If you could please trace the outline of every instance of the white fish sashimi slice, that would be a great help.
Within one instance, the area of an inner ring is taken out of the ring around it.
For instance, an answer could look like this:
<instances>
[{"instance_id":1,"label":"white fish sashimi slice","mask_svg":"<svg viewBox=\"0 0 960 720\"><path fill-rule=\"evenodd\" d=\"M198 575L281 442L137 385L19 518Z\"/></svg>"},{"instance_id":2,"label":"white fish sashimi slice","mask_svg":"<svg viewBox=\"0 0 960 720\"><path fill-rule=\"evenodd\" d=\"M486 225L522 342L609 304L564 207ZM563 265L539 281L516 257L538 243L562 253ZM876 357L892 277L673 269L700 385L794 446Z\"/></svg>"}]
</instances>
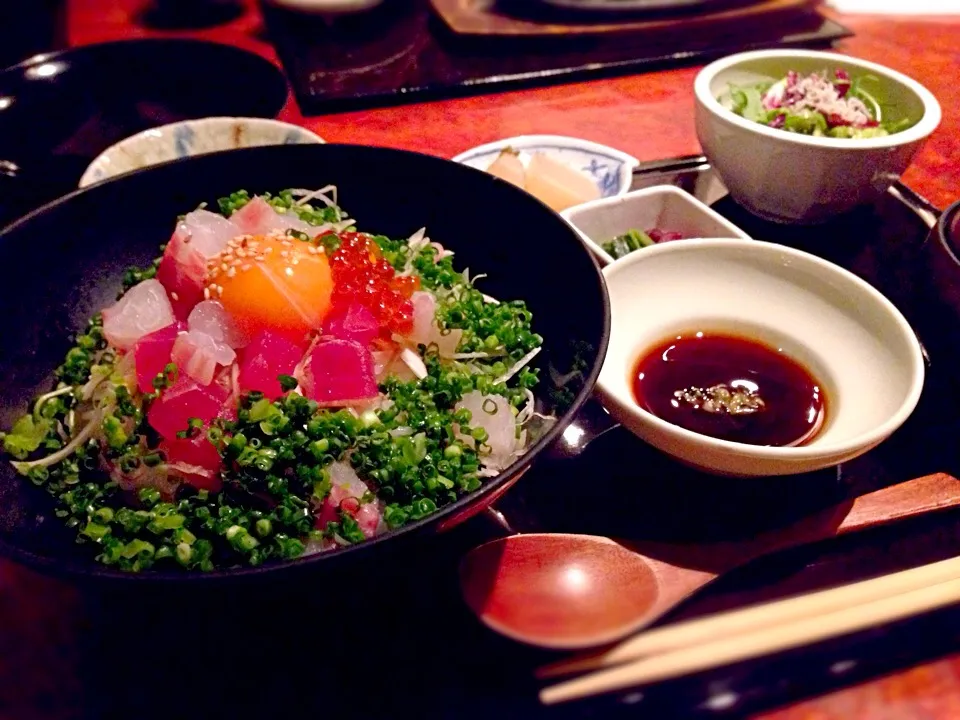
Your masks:
<instances>
[{"instance_id":1,"label":"white fish sashimi slice","mask_svg":"<svg viewBox=\"0 0 960 720\"><path fill-rule=\"evenodd\" d=\"M415 291L410 298L413 306L413 328L408 337L414 343L428 344L434 333L434 321L436 310L436 298L432 293L424 291Z\"/></svg>"},{"instance_id":2,"label":"white fish sashimi slice","mask_svg":"<svg viewBox=\"0 0 960 720\"><path fill-rule=\"evenodd\" d=\"M362 498L369 490L367 484L361 480L350 464L345 462L334 462L328 468L330 475L332 484L341 488L347 492L347 497L351 497Z\"/></svg>"},{"instance_id":3,"label":"white fish sashimi slice","mask_svg":"<svg viewBox=\"0 0 960 720\"><path fill-rule=\"evenodd\" d=\"M176 320L170 301L164 288L158 280L151 278L140 283L129 290L112 306L102 311L104 333L109 343L118 349L130 350L139 338L171 324Z\"/></svg>"},{"instance_id":4,"label":"white fish sashimi slice","mask_svg":"<svg viewBox=\"0 0 960 720\"><path fill-rule=\"evenodd\" d=\"M396 350L380 350L372 352L374 364L374 372L378 383L382 382L387 377L387 371L394 361L398 354Z\"/></svg>"},{"instance_id":5,"label":"white fish sashimi slice","mask_svg":"<svg viewBox=\"0 0 960 720\"><path fill-rule=\"evenodd\" d=\"M483 445L489 446L489 452L485 452L483 446L479 450L480 460L484 467L494 470L502 470L512 462L517 448L516 429L516 420L511 410L510 404L504 397L497 395L484 395L478 391L473 391L464 395L460 402L456 404L456 409L468 409L471 414L470 427L479 427L484 429L489 436ZM472 447L476 445L473 438L461 432L459 439Z\"/></svg>"},{"instance_id":6,"label":"white fish sashimi slice","mask_svg":"<svg viewBox=\"0 0 960 720\"><path fill-rule=\"evenodd\" d=\"M361 504L355 518L360 528L366 538L373 537L386 529L386 524L383 519L383 506L381 502L377 501Z\"/></svg>"},{"instance_id":7,"label":"white fish sashimi slice","mask_svg":"<svg viewBox=\"0 0 960 720\"><path fill-rule=\"evenodd\" d=\"M313 238L318 233L319 228L308 223L302 220L292 211L288 211L281 213L277 212L277 228L285 230L289 229L302 232Z\"/></svg>"},{"instance_id":8,"label":"white fish sashimi slice","mask_svg":"<svg viewBox=\"0 0 960 720\"><path fill-rule=\"evenodd\" d=\"M320 229L311 225L300 219L294 211L279 212L263 198L258 196L253 199L233 216L232 220L242 233L258 235L268 234L275 231L284 232L290 229L305 233L312 237L316 235Z\"/></svg>"},{"instance_id":9,"label":"white fish sashimi slice","mask_svg":"<svg viewBox=\"0 0 960 720\"><path fill-rule=\"evenodd\" d=\"M229 366L237 356L234 350L224 343L216 340L205 333L195 330L188 330L187 332L179 334L172 349L171 358L183 372L202 385L209 385L213 380L218 365Z\"/></svg>"},{"instance_id":10,"label":"white fish sashimi slice","mask_svg":"<svg viewBox=\"0 0 960 720\"><path fill-rule=\"evenodd\" d=\"M247 340L238 330L222 304L214 300L203 300L194 307L187 320L188 329L202 332L219 342L224 343L233 349L242 348L247 344Z\"/></svg>"},{"instance_id":11,"label":"white fish sashimi slice","mask_svg":"<svg viewBox=\"0 0 960 720\"><path fill-rule=\"evenodd\" d=\"M441 329L436 320L437 301L432 293L425 291L416 291L411 296L414 312L413 328L408 338L413 344L422 344L426 346L436 345L438 353L442 358L448 358L455 354L462 337L462 330L454 329L446 332Z\"/></svg>"},{"instance_id":12,"label":"white fish sashimi slice","mask_svg":"<svg viewBox=\"0 0 960 720\"><path fill-rule=\"evenodd\" d=\"M430 342L437 344L439 356L445 358L451 358L456 353L463 335L463 331L459 329L452 329L446 332L440 330L440 329L434 325L435 333Z\"/></svg>"},{"instance_id":13,"label":"white fish sashimi slice","mask_svg":"<svg viewBox=\"0 0 960 720\"><path fill-rule=\"evenodd\" d=\"M242 234L239 228L229 220L220 215L203 209L199 209L187 214L179 226L183 230L189 234L189 244L203 255L205 259L209 259L220 253L231 239Z\"/></svg>"}]
</instances>

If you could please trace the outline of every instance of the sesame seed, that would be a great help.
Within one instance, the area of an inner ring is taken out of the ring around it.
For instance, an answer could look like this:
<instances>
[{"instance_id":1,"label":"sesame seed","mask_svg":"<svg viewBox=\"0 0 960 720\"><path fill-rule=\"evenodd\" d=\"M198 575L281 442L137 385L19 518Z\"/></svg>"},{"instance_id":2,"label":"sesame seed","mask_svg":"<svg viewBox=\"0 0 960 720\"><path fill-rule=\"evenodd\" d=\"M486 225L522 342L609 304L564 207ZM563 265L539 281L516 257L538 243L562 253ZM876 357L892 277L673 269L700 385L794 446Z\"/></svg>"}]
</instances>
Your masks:
<instances>
[{"instance_id":1,"label":"sesame seed","mask_svg":"<svg viewBox=\"0 0 960 720\"><path fill-rule=\"evenodd\" d=\"M227 272L227 276L231 278L235 276L236 274L236 266L231 266Z\"/></svg>"},{"instance_id":2,"label":"sesame seed","mask_svg":"<svg viewBox=\"0 0 960 720\"><path fill-rule=\"evenodd\" d=\"M318 249L317 248L313 246L309 246L307 249L309 254L313 254L314 255L318 253Z\"/></svg>"},{"instance_id":3,"label":"sesame seed","mask_svg":"<svg viewBox=\"0 0 960 720\"><path fill-rule=\"evenodd\" d=\"M177 293L175 292L171 292L171 298L175 301L179 301L179 297Z\"/></svg>"},{"instance_id":4,"label":"sesame seed","mask_svg":"<svg viewBox=\"0 0 960 720\"><path fill-rule=\"evenodd\" d=\"M240 267L241 271L247 271L252 267L250 263L245 263Z\"/></svg>"},{"instance_id":5,"label":"sesame seed","mask_svg":"<svg viewBox=\"0 0 960 720\"><path fill-rule=\"evenodd\" d=\"M270 247L265 248L264 253L268 254L273 252L273 248L272 246Z\"/></svg>"},{"instance_id":6,"label":"sesame seed","mask_svg":"<svg viewBox=\"0 0 960 720\"><path fill-rule=\"evenodd\" d=\"M223 291L223 287L222 286L218 284L216 287L218 294L222 295Z\"/></svg>"},{"instance_id":7,"label":"sesame seed","mask_svg":"<svg viewBox=\"0 0 960 720\"><path fill-rule=\"evenodd\" d=\"M205 287L204 290L204 298L205 300L209 300L211 295L209 287Z\"/></svg>"}]
</instances>

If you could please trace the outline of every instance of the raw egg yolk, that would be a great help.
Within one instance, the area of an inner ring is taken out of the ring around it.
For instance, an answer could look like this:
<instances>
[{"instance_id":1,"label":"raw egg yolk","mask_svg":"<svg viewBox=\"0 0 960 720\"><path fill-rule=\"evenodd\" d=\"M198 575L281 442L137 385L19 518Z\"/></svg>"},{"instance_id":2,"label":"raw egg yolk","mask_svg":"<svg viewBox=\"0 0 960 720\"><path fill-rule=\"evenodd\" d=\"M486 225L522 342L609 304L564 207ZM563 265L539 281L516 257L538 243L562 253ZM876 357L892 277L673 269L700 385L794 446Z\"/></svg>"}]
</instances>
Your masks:
<instances>
[{"instance_id":1,"label":"raw egg yolk","mask_svg":"<svg viewBox=\"0 0 960 720\"><path fill-rule=\"evenodd\" d=\"M243 236L233 239L222 252L208 264L207 290L212 298L220 301L239 329L248 336L267 329L300 339L305 334L320 327L330 308L333 283L329 262L323 250L310 243L283 235Z\"/></svg>"}]
</instances>

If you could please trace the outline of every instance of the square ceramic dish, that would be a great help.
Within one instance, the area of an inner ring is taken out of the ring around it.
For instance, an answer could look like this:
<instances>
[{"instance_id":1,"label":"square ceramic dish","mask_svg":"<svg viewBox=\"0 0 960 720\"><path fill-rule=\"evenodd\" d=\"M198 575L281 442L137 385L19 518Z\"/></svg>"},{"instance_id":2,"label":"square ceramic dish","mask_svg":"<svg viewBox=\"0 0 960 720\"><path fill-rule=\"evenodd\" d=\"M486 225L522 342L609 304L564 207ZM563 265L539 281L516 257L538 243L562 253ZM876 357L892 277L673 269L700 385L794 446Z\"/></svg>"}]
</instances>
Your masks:
<instances>
[{"instance_id":1,"label":"square ceramic dish","mask_svg":"<svg viewBox=\"0 0 960 720\"><path fill-rule=\"evenodd\" d=\"M734 238L751 239L748 234L687 192L672 185L660 185L630 192L618 197L606 198L583 204L564 211L561 215L578 233L585 244L594 254L602 266L614 262L614 258L602 248L602 244L632 229L647 231L653 228L681 233L685 238Z\"/></svg>"}]
</instances>

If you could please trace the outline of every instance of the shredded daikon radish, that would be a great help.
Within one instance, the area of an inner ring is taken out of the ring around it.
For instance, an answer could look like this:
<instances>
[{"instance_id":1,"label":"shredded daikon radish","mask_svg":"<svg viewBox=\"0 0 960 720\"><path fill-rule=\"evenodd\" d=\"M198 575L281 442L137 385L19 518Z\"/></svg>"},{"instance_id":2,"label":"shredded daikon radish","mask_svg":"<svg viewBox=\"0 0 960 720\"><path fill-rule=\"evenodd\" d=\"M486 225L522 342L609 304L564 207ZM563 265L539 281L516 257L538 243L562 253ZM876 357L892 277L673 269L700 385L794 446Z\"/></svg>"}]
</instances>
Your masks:
<instances>
[{"instance_id":1,"label":"shredded daikon radish","mask_svg":"<svg viewBox=\"0 0 960 720\"><path fill-rule=\"evenodd\" d=\"M424 379L428 374L427 368L419 354L409 348L404 348L401 353L401 359L410 369L418 379Z\"/></svg>"},{"instance_id":2,"label":"shredded daikon radish","mask_svg":"<svg viewBox=\"0 0 960 720\"><path fill-rule=\"evenodd\" d=\"M82 386L81 391L81 399L84 401L90 400L98 386L109 377L112 371L111 367L101 366L94 366L91 371L91 376L87 383Z\"/></svg>"},{"instance_id":3,"label":"shredded daikon radish","mask_svg":"<svg viewBox=\"0 0 960 720\"><path fill-rule=\"evenodd\" d=\"M502 375L494 381L495 385L507 382L511 378L524 367L540 352L541 348L537 347L526 354Z\"/></svg>"},{"instance_id":4,"label":"shredded daikon radish","mask_svg":"<svg viewBox=\"0 0 960 720\"><path fill-rule=\"evenodd\" d=\"M426 228L424 227L418 230L408 238L407 243L409 250L406 260L403 267L397 274L399 276L405 276L410 275L413 271L413 261L421 249L430 243L429 239L426 235Z\"/></svg>"},{"instance_id":5,"label":"shredded daikon radish","mask_svg":"<svg viewBox=\"0 0 960 720\"><path fill-rule=\"evenodd\" d=\"M71 456L75 451L92 437L99 427L101 420L106 412L112 411L112 408L96 411L87 424L65 447L47 456L34 461L24 462L12 462L13 467L19 472L24 473L35 467L48 467L54 465Z\"/></svg>"},{"instance_id":6,"label":"shredded daikon radish","mask_svg":"<svg viewBox=\"0 0 960 720\"><path fill-rule=\"evenodd\" d=\"M519 427L528 421L533 414L535 409L535 399L533 393L528 388L524 388L524 392L527 402L517 415L515 419Z\"/></svg>"},{"instance_id":7,"label":"shredded daikon radish","mask_svg":"<svg viewBox=\"0 0 960 720\"><path fill-rule=\"evenodd\" d=\"M299 206L307 203L315 199L319 199L329 207L337 207L337 187L334 185L329 185L314 191L303 189L294 189L290 191L292 196L302 196L294 203ZM331 198L326 197L326 193L330 193Z\"/></svg>"},{"instance_id":8,"label":"shredded daikon radish","mask_svg":"<svg viewBox=\"0 0 960 720\"><path fill-rule=\"evenodd\" d=\"M75 387L71 386L65 386L42 395L38 397L34 405L33 411L35 415L39 415L42 406L49 400L73 391Z\"/></svg>"},{"instance_id":9,"label":"shredded daikon radish","mask_svg":"<svg viewBox=\"0 0 960 720\"><path fill-rule=\"evenodd\" d=\"M450 359L459 360L488 358L501 355L504 353L496 353L492 354L488 352L468 352L466 353L456 353L450 356Z\"/></svg>"}]
</instances>

